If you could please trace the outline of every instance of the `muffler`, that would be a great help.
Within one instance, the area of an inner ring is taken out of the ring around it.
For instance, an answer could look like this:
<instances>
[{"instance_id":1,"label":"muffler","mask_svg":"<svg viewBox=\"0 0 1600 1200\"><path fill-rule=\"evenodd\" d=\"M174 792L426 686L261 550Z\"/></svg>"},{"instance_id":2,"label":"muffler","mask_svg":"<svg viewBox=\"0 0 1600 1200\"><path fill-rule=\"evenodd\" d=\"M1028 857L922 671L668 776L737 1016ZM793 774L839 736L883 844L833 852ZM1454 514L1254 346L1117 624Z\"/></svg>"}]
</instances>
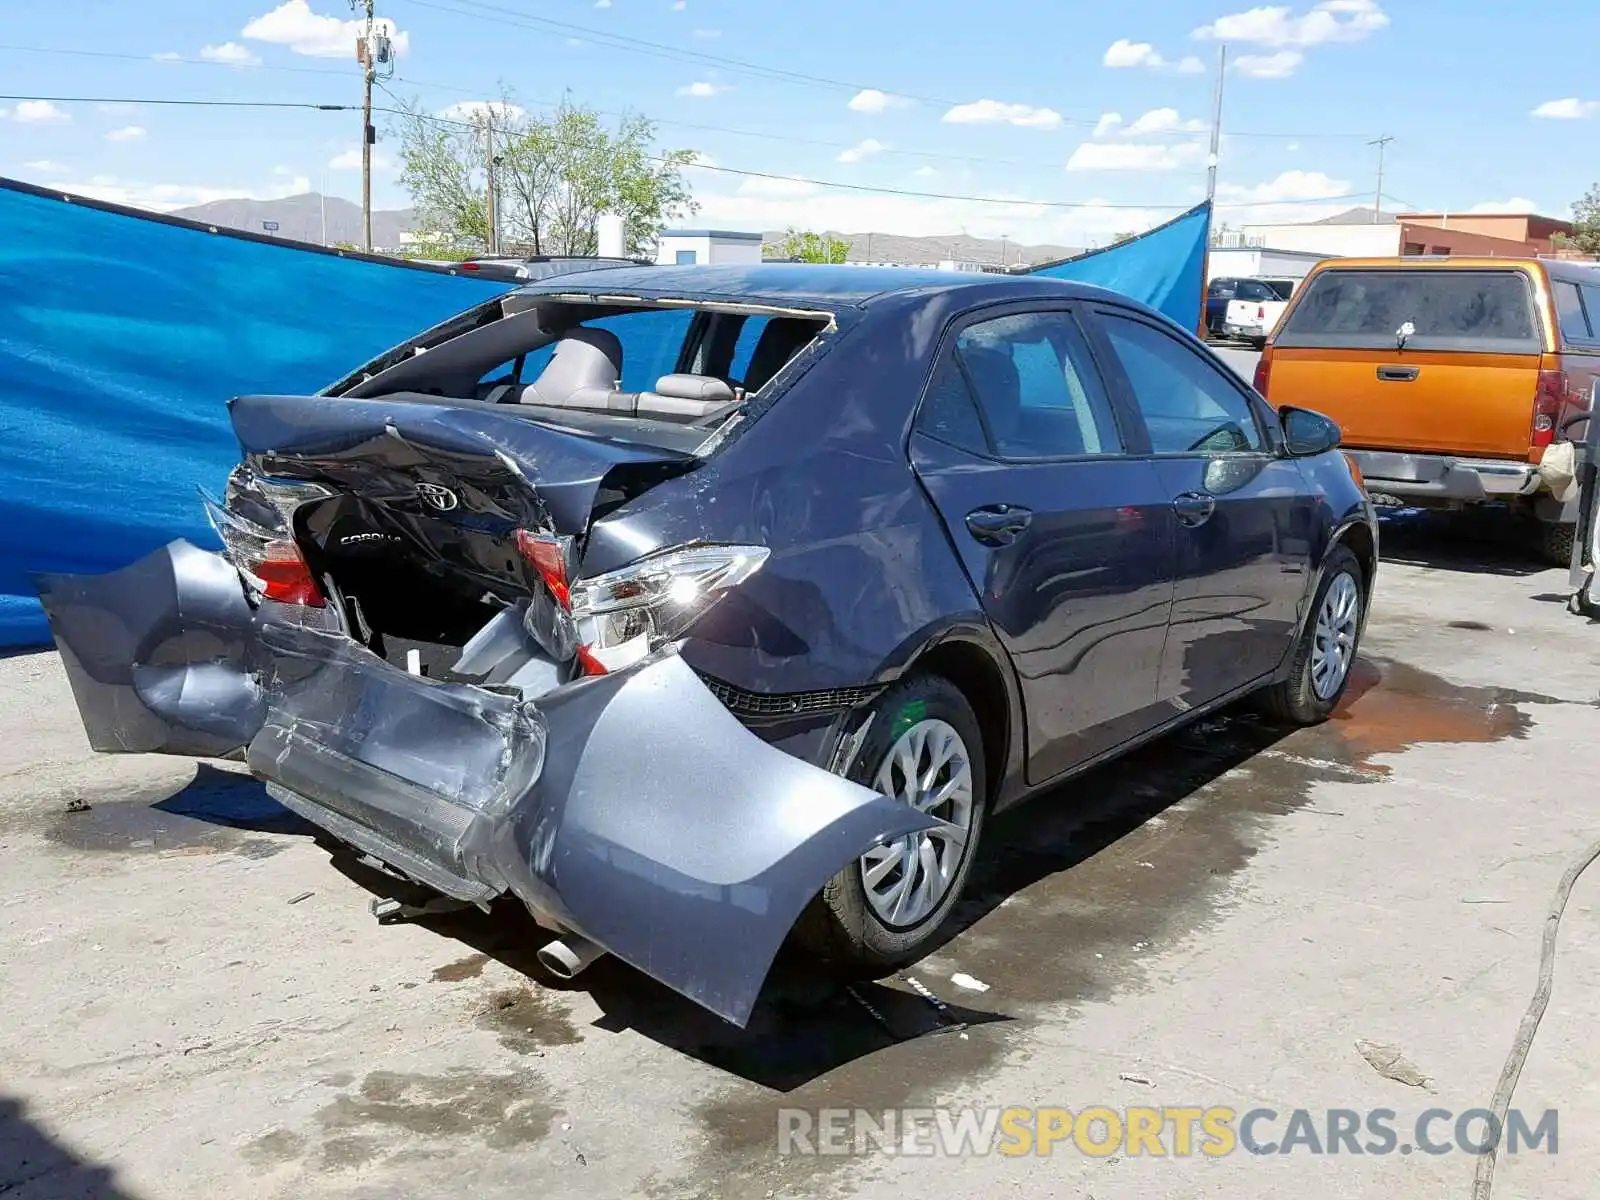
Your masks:
<instances>
[{"instance_id":1,"label":"muffler","mask_svg":"<svg viewBox=\"0 0 1600 1200\"><path fill-rule=\"evenodd\" d=\"M536 956L539 963L553 975L564 981L570 981L607 952L593 942L573 935L554 939L539 950Z\"/></svg>"}]
</instances>

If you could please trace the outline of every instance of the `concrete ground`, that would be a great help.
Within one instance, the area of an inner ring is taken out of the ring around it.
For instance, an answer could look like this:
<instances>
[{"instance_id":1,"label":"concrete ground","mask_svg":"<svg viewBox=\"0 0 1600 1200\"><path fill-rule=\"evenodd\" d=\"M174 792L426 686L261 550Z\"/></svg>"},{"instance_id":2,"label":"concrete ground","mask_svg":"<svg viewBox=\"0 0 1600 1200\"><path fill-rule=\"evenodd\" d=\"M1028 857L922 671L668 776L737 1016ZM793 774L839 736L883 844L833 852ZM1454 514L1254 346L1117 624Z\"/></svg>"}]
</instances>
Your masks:
<instances>
[{"instance_id":1,"label":"concrete ground","mask_svg":"<svg viewBox=\"0 0 1600 1200\"><path fill-rule=\"evenodd\" d=\"M1388 526L1376 607L1349 701L1326 727L1285 735L1242 714L1224 714L992 823L956 939L909 975L847 993L781 966L747 1031L734 1030L611 961L598 964L569 991L549 987L530 960L537 934L514 911L380 927L367 907L387 886L281 812L233 765L90 754L54 655L0 659L0 1193L13 1200L53 1197L783 1197L1340 1197L1344 1200L1468 1195L1475 1160L1464 1154L1089 1157L1065 1143L1050 1157L779 1156L779 1108L995 1105L1269 1107L1284 1115L1257 1136L1280 1139L1291 1109L1392 1109L1403 1144L1423 1110L1485 1107L1535 981L1545 907L1566 864L1600 833L1595 761L1600 628L1563 610L1561 578L1505 548L1425 525ZM1593 1035L1600 985L1600 867L1579 881L1562 928L1553 998L1515 1098L1525 1112L1559 1108L1559 1152L1502 1157L1495 1194L1506 1200L1592 1197L1600 1168L1600 1056Z\"/></svg>"}]
</instances>

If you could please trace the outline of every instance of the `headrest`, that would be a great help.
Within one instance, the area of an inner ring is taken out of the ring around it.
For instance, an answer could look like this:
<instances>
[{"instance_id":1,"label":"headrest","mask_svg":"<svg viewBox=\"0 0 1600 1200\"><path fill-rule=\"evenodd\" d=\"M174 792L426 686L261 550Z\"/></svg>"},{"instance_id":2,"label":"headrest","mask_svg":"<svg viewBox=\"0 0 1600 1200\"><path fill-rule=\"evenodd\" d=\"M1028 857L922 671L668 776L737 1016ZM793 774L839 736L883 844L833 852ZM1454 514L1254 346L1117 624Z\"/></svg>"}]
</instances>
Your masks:
<instances>
[{"instance_id":1,"label":"headrest","mask_svg":"<svg viewBox=\"0 0 1600 1200\"><path fill-rule=\"evenodd\" d=\"M556 344L552 357L538 378L522 392L521 402L526 403L559 406L571 403L573 395L588 389L614 390L619 384L623 361L622 346L616 335L606 330L581 327L570 329Z\"/></svg>"},{"instance_id":2,"label":"headrest","mask_svg":"<svg viewBox=\"0 0 1600 1200\"><path fill-rule=\"evenodd\" d=\"M683 373L675 373L661 377L657 382L654 390L657 395L670 398L717 403L732 403L736 398L733 387L724 380L708 376Z\"/></svg>"}]
</instances>

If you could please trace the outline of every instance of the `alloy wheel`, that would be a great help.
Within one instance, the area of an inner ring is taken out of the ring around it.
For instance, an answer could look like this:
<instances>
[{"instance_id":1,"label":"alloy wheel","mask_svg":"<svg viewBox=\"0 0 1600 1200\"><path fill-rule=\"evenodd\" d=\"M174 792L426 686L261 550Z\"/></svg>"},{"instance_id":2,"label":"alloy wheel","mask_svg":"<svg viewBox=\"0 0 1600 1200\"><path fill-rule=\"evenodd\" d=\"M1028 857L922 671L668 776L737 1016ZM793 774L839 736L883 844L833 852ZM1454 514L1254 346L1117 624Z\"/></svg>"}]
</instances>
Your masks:
<instances>
[{"instance_id":1,"label":"alloy wheel","mask_svg":"<svg viewBox=\"0 0 1600 1200\"><path fill-rule=\"evenodd\" d=\"M1354 655L1361 610L1360 586L1348 572L1342 572L1333 579L1316 617L1310 666L1313 689L1319 699L1326 701L1336 695L1347 677Z\"/></svg>"},{"instance_id":2,"label":"alloy wheel","mask_svg":"<svg viewBox=\"0 0 1600 1200\"><path fill-rule=\"evenodd\" d=\"M878 918L890 927L905 928L916 924L938 908L947 895L960 869L971 831L974 795L970 758L963 739L953 726L942 720L927 718L914 723L898 736L881 763L873 783L881 794L914 807L940 821L938 826L869 850L859 861L866 900Z\"/></svg>"}]
</instances>

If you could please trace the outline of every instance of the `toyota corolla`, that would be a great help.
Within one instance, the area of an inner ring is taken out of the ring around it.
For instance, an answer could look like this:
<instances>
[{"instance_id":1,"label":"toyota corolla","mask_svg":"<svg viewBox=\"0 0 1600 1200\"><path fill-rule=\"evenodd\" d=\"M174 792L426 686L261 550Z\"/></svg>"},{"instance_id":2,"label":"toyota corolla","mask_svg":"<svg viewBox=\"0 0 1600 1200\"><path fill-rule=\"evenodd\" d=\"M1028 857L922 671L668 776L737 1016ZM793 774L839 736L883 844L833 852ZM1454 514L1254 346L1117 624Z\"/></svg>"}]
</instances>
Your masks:
<instances>
[{"instance_id":1,"label":"toyota corolla","mask_svg":"<svg viewBox=\"0 0 1600 1200\"><path fill-rule=\"evenodd\" d=\"M40 589L92 743L99 751L242 757L284 805L407 878L468 904L515 896L551 934L545 961L568 974L607 951L738 1024L746 1020L778 947L791 936L837 970L882 975L940 944L992 813L1220 706L1254 695L1286 722L1323 721L1339 701L1361 635L1377 562L1376 524L1329 420L1299 409L1272 410L1185 331L1126 297L1056 280L860 268L777 266L613 269L533 283L424 332L313 396L242 395L229 408L244 457L219 498L205 498L222 550L178 542L107 577L46 577Z\"/></svg>"}]
</instances>

